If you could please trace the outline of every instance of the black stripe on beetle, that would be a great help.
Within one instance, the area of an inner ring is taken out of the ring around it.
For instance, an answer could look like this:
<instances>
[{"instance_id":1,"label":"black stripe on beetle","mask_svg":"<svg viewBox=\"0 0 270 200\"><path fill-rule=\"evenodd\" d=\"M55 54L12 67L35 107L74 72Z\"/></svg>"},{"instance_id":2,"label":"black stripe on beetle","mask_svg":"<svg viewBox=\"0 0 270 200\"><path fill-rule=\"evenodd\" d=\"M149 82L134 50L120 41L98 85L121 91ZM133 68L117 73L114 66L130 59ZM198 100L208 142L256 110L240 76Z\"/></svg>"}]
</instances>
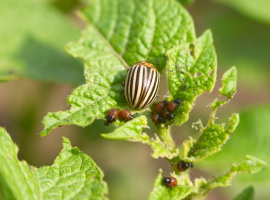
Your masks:
<instances>
[{"instance_id":1,"label":"black stripe on beetle","mask_svg":"<svg viewBox=\"0 0 270 200\"><path fill-rule=\"evenodd\" d=\"M137 109L141 109L145 108L149 106L155 101L159 87L160 81L160 74L155 67L151 63L145 62L138 62L132 66L128 72L125 82L125 97L128 103L132 108Z\"/></svg>"}]
</instances>

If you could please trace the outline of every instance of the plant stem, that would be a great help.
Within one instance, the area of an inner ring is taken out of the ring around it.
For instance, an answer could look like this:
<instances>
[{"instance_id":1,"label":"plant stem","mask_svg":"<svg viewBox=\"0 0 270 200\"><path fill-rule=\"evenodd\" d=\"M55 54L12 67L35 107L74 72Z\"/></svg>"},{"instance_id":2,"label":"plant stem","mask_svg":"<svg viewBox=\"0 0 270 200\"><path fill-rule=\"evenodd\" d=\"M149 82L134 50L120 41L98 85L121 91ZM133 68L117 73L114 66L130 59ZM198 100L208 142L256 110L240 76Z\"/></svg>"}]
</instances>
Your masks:
<instances>
[{"instance_id":1,"label":"plant stem","mask_svg":"<svg viewBox=\"0 0 270 200\"><path fill-rule=\"evenodd\" d=\"M170 126L167 126L163 124L160 124L156 126L159 134L162 140L168 145L172 147L175 147L175 144L171 136L170 131Z\"/></svg>"},{"instance_id":2,"label":"plant stem","mask_svg":"<svg viewBox=\"0 0 270 200\"><path fill-rule=\"evenodd\" d=\"M175 145L175 143L172 138L170 131L170 126L167 126L163 124L160 124L156 126L157 129L160 136L164 143L166 143L171 150L172 148L172 150L176 148ZM171 163L173 170L177 172L177 171L175 163L177 163L179 161L179 157L177 156L171 159L166 158L168 159L167 160Z\"/></svg>"},{"instance_id":3,"label":"plant stem","mask_svg":"<svg viewBox=\"0 0 270 200\"><path fill-rule=\"evenodd\" d=\"M229 99L222 101L218 101L216 98L215 101L211 104L212 110L211 115L210 113L210 118L208 124L208 125L213 124L215 124L215 119L216 121L215 114L218 107L222 106L230 101L230 99Z\"/></svg>"}]
</instances>

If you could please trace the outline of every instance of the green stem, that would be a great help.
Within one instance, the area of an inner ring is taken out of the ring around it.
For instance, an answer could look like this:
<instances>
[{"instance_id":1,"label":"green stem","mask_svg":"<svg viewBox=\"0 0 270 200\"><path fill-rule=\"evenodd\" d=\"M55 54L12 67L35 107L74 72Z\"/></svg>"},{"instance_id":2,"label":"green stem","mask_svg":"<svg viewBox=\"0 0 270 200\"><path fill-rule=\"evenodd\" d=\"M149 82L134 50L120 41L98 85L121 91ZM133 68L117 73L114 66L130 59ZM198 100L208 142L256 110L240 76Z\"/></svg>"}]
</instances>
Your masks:
<instances>
[{"instance_id":1,"label":"green stem","mask_svg":"<svg viewBox=\"0 0 270 200\"><path fill-rule=\"evenodd\" d=\"M156 127L161 138L163 142L164 142L168 145L170 149L175 149L176 147L175 148L175 143L172 138L170 131L170 126L166 126L165 124L160 124L156 126ZM173 169L176 173L178 172L176 167L176 163L178 163L180 159L179 160L179 156L177 156L171 159L166 158L171 164Z\"/></svg>"},{"instance_id":2,"label":"green stem","mask_svg":"<svg viewBox=\"0 0 270 200\"><path fill-rule=\"evenodd\" d=\"M212 124L216 124L215 123L216 118L215 120L215 114L218 107L222 106L227 103L229 103L227 102L231 99L229 99L222 101L218 101L217 99L211 104L212 110L212 111L210 115L210 119L208 123L208 125Z\"/></svg>"},{"instance_id":3,"label":"green stem","mask_svg":"<svg viewBox=\"0 0 270 200\"><path fill-rule=\"evenodd\" d=\"M175 147L175 144L171 136L170 131L170 126L167 126L163 124L160 124L156 126L157 129L160 136L162 140L170 146L173 147Z\"/></svg>"}]
</instances>

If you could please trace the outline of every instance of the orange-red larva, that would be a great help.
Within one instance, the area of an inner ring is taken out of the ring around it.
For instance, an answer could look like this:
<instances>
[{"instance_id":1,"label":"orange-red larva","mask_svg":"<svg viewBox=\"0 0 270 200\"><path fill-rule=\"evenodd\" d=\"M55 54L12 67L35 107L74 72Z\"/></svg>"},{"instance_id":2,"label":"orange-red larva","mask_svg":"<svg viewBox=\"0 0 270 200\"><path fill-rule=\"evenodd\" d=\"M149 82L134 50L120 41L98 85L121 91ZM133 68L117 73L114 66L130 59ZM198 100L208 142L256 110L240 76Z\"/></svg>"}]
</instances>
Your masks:
<instances>
[{"instance_id":1,"label":"orange-red larva","mask_svg":"<svg viewBox=\"0 0 270 200\"><path fill-rule=\"evenodd\" d=\"M175 177L163 177L163 181L166 186L172 188L177 186L177 181Z\"/></svg>"},{"instance_id":2,"label":"orange-red larva","mask_svg":"<svg viewBox=\"0 0 270 200\"><path fill-rule=\"evenodd\" d=\"M119 112L119 117L120 117L125 120L128 121L134 118L134 117L129 110L124 109Z\"/></svg>"},{"instance_id":3,"label":"orange-red larva","mask_svg":"<svg viewBox=\"0 0 270 200\"><path fill-rule=\"evenodd\" d=\"M109 125L113 122L118 118L118 110L115 108L113 108L109 110L107 116L106 115L106 120L104 121L104 125L108 126Z\"/></svg>"},{"instance_id":4,"label":"orange-red larva","mask_svg":"<svg viewBox=\"0 0 270 200\"><path fill-rule=\"evenodd\" d=\"M171 112L172 112L180 105L181 101L179 98L174 100L173 100L168 103L167 107L170 113Z\"/></svg>"}]
</instances>

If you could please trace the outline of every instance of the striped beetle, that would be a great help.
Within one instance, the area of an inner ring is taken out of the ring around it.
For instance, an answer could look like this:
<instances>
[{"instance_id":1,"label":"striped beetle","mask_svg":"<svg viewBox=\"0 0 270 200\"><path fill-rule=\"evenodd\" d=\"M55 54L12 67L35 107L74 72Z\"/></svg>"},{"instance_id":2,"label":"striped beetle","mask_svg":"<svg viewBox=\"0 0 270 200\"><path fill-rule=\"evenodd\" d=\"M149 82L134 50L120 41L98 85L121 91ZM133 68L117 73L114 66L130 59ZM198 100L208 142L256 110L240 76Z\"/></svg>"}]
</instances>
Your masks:
<instances>
[{"instance_id":1,"label":"striped beetle","mask_svg":"<svg viewBox=\"0 0 270 200\"><path fill-rule=\"evenodd\" d=\"M157 93L159 88L160 80L160 74L154 66L154 65L148 62L140 61L132 66L128 71L124 86L125 88L125 97L128 103L132 108L137 109L141 109L145 108L149 106L154 102L157 97Z\"/></svg>"}]
</instances>

